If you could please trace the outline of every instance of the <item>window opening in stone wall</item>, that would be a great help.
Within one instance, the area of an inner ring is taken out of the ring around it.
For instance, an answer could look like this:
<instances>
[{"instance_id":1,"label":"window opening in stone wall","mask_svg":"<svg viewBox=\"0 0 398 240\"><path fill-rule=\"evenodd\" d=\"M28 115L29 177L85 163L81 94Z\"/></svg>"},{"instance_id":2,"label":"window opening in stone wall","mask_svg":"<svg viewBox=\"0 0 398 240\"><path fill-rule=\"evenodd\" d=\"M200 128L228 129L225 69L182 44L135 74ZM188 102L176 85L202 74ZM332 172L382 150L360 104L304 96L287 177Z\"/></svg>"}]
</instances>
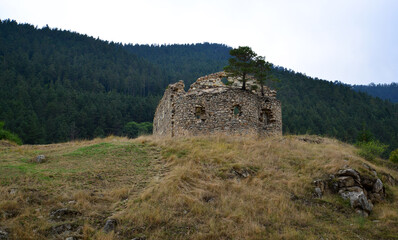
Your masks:
<instances>
[{"instance_id":1,"label":"window opening in stone wall","mask_svg":"<svg viewBox=\"0 0 398 240\"><path fill-rule=\"evenodd\" d=\"M200 120L204 121L206 120L205 113L206 115L205 108L201 106L196 106L195 109L195 113L196 119L202 119Z\"/></svg>"},{"instance_id":2,"label":"window opening in stone wall","mask_svg":"<svg viewBox=\"0 0 398 240\"><path fill-rule=\"evenodd\" d=\"M236 104L233 108L233 110L232 110L234 115L237 116L241 116L242 112L241 114L241 106L237 105Z\"/></svg>"},{"instance_id":3,"label":"window opening in stone wall","mask_svg":"<svg viewBox=\"0 0 398 240\"><path fill-rule=\"evenodd\" d=\"M273 121L271 121L272 117L272 114L270 110L266 109L262 109L259 120L264 123L268 125L269 124Z\"/></svg>"}]
</instances>

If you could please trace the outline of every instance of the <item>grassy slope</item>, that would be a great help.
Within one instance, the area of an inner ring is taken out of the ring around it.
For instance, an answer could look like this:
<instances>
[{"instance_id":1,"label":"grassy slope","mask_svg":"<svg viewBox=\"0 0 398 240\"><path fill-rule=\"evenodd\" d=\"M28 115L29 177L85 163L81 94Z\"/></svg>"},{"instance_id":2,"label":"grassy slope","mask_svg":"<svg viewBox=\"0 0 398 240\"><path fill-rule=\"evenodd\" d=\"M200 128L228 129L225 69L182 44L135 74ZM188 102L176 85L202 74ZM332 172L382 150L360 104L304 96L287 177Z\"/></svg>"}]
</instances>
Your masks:
<instances>
[{"instance_id":1,"label":"grassy slope","mask_svg":"<svg viewBox=\"0 0 398 240\"><path fill-rule=\"evenodd\" d=\"M88 239L130 239L144 236L148 239L321 239L398 239L398 186L387 186L388 198L384 203L376 205L371 217L364 219L353 212L348 203L333 195L327 195L321 200L313 199L311 195L313 180L334 172L346 165L359 169L363 168L364 160L357 156L355 147L330 139L311 136L306 138L322 142L318 144L303 141L296 135L275 138L263 139L236 137L200 137L180 139L157 139L153 137L143 137L133 140L112 137L90 141L73 142L62 144L35 146L0 146L0 229L8 230L15 239L37 239L44 238L63 239L67 236L75 235ZM54 234L53 227L62 223L49 220L50 211L64 206L79 211L81 215L65 220L76 226L73 233ZM117 233L104 234L101 230L108 216L118 219ZM380 173L384 172L398 178L398 172L392 168L383 166L383 160L369 164ZM40 154L47 155L47 162L37 165L29 160ZM247 173L250 177L241 177Z\"/></svg>"}]
</instances>

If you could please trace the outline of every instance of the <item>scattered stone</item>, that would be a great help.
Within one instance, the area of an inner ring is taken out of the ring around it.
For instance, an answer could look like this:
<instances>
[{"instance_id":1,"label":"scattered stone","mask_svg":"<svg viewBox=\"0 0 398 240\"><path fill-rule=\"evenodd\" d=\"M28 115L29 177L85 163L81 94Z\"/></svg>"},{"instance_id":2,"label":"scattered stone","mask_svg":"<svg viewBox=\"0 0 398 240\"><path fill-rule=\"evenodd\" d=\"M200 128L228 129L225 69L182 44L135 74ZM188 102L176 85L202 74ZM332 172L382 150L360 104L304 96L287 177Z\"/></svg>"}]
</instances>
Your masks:
<instances>
[{"instance_id":1,"label":"scattered stone","mask_svg":"<svg viewBox=\"0 0 398 240\"><path fill-rule=\"evenodd\" d=\"M104 180L104 178L99 174L95 177L100 180Z\"/></svg>"},{"instance_id":2,"label":"scattered stone","mask_svg":"<svg viewBox=\"0 0 398 240\"><path fill-rule=\"evenodd\" d=\"M318 189L322 192L324 192L326 187L325 181L321 179L318 179L313 182L313 183L315 186L315 188L320 188Z\"/></svg>"},{"instance_id":3,"label":"scattered stone","mask_svg":"<svg viewBox=\"0 0 398 240\"><path fill-rule=\"evenodd\" d=\"M392 186L394 186L398 184L398 179L397 181L394 177L387 173L383 173L380 175L382 175L381 177L385 183L387 183Z\"/></svg>"},{"instance_id":4,"label":"scattered stone","mask_svg":"<svg viewBox=\"0 0 398 240\"><path fill-rule=\"evenodd\" d=\"M314 181L314 192L313 194L315 198L321 198L327 190L332 193L338 193L342 198L350 201L350 205L357 212L363 216L368 216L371 212L373 208L373 204L383 201L385 194L383 182L378 178L376 172L371 175L367 175L361 176L359 172L347 166L345 168L338 171L336 175L331 175L326 179L319 179ZM365 167L370 171L375 170L367 165Z\"/></svg>"},{"instance_id":5,"label":"scattered stone","mask_svg":"<svg viewBox=\"0 0 398 240\"><path fill-rule=\"evenodd\" d=\"M354 179L350 176L342 176L337 178L339 188L350 187L354 186L355 184L355 183Z\"/></svg>"},{"instance_id":6,"label":"scattered stone","mask_svg":"<svg viewBox=\"0 0 398 240\"><path fill-rule=\"evenodd\" d=\"M115 230L117 225L117 220L115 219L108 219L106 222L103 230L107 233Z\"/></svg>"},{"instance_id":7,"label":"scattered stone","mask_svg":"<svg viewBox=\"0 0 398 240\"><path fill-rule=\"evenodd\" d=\"M379 179L377 179L373 186L373 191L374 193L378 193L382 191L383 189L383 184L381 180Z\"/></svg>"},{"instance_id":8,"label":"scattered stone","mask_svg":"<svg viewBox=\"0 0 398 240\"><path fill-rule=\"evenodd\" d=\"M213 202L215 198L215 197L209 195L205 195L204 197L203 195L203 199L202 197L203 201L204 201L208 203Z\"/></svg>"},{"instance_id":9,"label":"scattered stone","mask_svg":"<svg viewBox=\"0 0 398 240\"><path fill-rule=\"evenodd\" d=\"M372 211L373 207L373 204L369 201L368 200L364 193L360 188L356 188L355 191L351 191L348 189L345 191L341 191L340 195L343 199L347 199L350 200L351 207L357 210L364 211L368 214Z\"/></svg>"},{"instance_id":10,"label":"scattered stone","mask_svg":"<svg viewBox=\"0 0 398 240\"><path fill-rule=\"evenodd\" d=\"M9 238L8 237L8 233L6 231L0 230L0 240L8 240Z\"/></svg>"},{"instance_id":11,"label":"scattered stone","mask_svg":"<svg viewBox=\"0 0 398 240\"><path fill-rule=\"evenodd\" d=\"M13 188L9 190L9 194L11 195L15 195L16 194L18 190L15 188Z\"/></svg>"},{"instance_id":12,"label":"scattered stone","mask_svg":"<svg viewBox=\"0 0 398 240\"><path fill-rule=\"evenodd\" d=\"M60 234L72 232L77 230L79 226L77 224L73 223L64 223L66 224L62 224L55 226L53 226L52 229L51 228L53 234L57 234L58 235Z\"/></svg>"},{"instance_id":13,"label":"scattered stone","mask_svg":"<svg viewBox=\"0 0 398 240\"><path fill-rule=\"evenodd\" d=\"M251 174L251 172L247 169L239 169L233 168L232 170L231 168L231 173L240 178L246 178L250 176Z\"/></svg>"},{"instance_id":14,"label":"scattered stone","mask_svg":"<svg viewBox=\"0 0 398 240\"><path fill-rule=\"evenodd\" d=\"M35 162L38 163L44 163L46 159L47 158L43 155L39 155L35 158Z\"/></svg>"},{"instance_id":15,"label":"scattered stone","mask_svg":"<svg viewBox=\"0 0 398 240\"><path fill-rule=\"evenodd\" d=\"M140 237L137 237L130 240L144 240L148 239L144 236Z\"/></svg>"},{"instance_id":16,"label":"scattered stone","mask_svg":"<svg viewBox=\"0 0 398 240\"><path fill-rule=\"evenodd\" d=\"M304 137L299 137L298 140L303 141L309 143L315 144L319 144L323 142L323 139L319 137L311 136L312 137L308 136L308 137L306 136Z\"/></svg>"},{"instance_id":17,"label":"scattered stone","mask_svg":"<svg viewBox=\"0 0 398 240\"><path fill-rule=\"evenodd\" d=\"M81 213L77 211L66 208L63 208L55 210L50 213L50 218L54 220L61 220L67 218L75 217L76 216L81 215Z\"/></svg>"},{"instance_id":18,"label":"scattered stone","mask_svg":"<svg viewBox=\"0 0 398 240\"><path fill-rule=\"evenodd\" d=\"M356 170L348 168L349 169L342 169L338 171L337 175L340 176L349 176L353 177L356 182L359 183L360 181L360 175Z\"/></svg>"},{"instance_id":19,"label":"scattered stone","mask_svg":"<svg viewBox=\"0 0 398 240\"><path fill-rule=\"evenodd\" d=\"M372 193L372 192L368 194L368 196L372 203L379 203L383 200L383 196L381 194L377 193Z\"/></svg>"},{"instance_id":20,"label":"scattered stone","mask_svg":"<svg viewBox=\"0 0 398 240\"><path fill-rule=\"evenodd\" d=\"M321 188L317 187L316 186L314 196L317 198L321 198L323 195Z\"/></svg>"},{"instance_id":21,"label":"scattered stone","mask_svg":"<svg viewBox=\"0 0 398 240\"><path fill-rule=\"evenodd\" d=\"M375 178L371 178L370 176L361 176L361 183L364 188L369 191L371 191L373 188L373 186L376 180Z\"/></svg>"},{"instance_id":22,"label":"scattered stone","mask_svg":"<svg viewBox=\"0 0 398 240\"><path fill-rule=\"evenodd\" d=\"M64 240L78 240L78 238L74 237L68 237Z\"/></svg>"},{"instance_id":23,"label":"scattered stone","mask_svg":"<svg viewBox=\"0 0 398 240\"><path fill-rule=\"evenodd\" d=\"M369 165L365 163L363 163L363 166L368 170L376 177L377 177L377 174L376 170Z\"/></svg>"}]
</instances>

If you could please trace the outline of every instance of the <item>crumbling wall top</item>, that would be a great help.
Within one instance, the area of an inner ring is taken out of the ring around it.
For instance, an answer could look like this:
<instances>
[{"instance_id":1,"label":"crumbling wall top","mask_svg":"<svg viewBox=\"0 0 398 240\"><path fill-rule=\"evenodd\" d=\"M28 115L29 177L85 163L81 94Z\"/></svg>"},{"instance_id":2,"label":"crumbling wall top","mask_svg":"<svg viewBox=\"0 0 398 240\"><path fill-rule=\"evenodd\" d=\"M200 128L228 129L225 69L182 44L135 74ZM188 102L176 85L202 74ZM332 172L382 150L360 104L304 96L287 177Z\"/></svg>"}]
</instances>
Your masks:
<instances>
[{"instance_id":1,"label":"crumbling wall top","mask_svg":"<svg viewBox=\"0 0 398 240\"><path fill-rule=\"evenodd\" d=\"M225 91L225 88L236 88L238 89L242 87L242 83L239 78L235 77L230 77L223 71L211 74L198 78L197 81L193 83L188 91L191 94L206 90L208 92L214 91L216 92ZM257 82L255 78L249 75L246 81L246 86L251 92L256 94L261 95L261 86ZM267 86L263 86L265 96L270 97L276 97L276 91L271 89ZM226 86L221 79L226 79L228 84Z\"/></svg>"},{"instance_id":2,"label":"crumbling wall top","mask_svg":"<svg viewBox=\"0 0 398 240\"><path fill-rule=\"evenodd\" d=\"M181 94L182 94L186 93L184 89L185 88L185 84L184 84L183 80L181 80L173 84L170 84L168 88L174 93Z\"/></svg>"}]
</instances>

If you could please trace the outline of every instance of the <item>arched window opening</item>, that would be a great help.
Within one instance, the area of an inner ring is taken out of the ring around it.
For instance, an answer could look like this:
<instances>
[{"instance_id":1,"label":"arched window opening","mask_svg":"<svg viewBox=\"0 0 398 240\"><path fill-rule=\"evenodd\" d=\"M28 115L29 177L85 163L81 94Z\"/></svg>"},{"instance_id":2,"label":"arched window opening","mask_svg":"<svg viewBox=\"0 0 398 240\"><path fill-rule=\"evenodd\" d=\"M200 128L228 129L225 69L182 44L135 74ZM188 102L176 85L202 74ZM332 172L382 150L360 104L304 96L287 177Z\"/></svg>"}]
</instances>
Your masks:
<instances>
[{"instance_id":1,"label":"arched window opening","mask_svg":"<svg viewBox=\"0 0 398 240\"><path fill-rule=\"evenodd\" d=\"M203 121L207 120L206 119L206 115L205 108L202 106L196 106L195 109L195 113L196 119L201 119Z\"/></svg>"},{"instance_id":2,"label":"arched window opening","mask_svg":"<svg viewBox=\"0 0 398 240\"><path fill-rule=\"evenodd\" d=\"M268 109L262 109L262 110L259 117L260 122L262 122L267 125L271 123L273 118L272 119L272 114L270 110Z\"/></svg>"},{"instance_id":3,"label":"arched window opening","mask_svg":"<svg viewBox=\"0 0 398 240\"><path fill-rule=\"evenodd\" d=\"M239 105L234 105L233 110L232 108L232 113L233 111L234 116L240 116L242 115L241 106Z\"/></svg>"}]
</instances>

